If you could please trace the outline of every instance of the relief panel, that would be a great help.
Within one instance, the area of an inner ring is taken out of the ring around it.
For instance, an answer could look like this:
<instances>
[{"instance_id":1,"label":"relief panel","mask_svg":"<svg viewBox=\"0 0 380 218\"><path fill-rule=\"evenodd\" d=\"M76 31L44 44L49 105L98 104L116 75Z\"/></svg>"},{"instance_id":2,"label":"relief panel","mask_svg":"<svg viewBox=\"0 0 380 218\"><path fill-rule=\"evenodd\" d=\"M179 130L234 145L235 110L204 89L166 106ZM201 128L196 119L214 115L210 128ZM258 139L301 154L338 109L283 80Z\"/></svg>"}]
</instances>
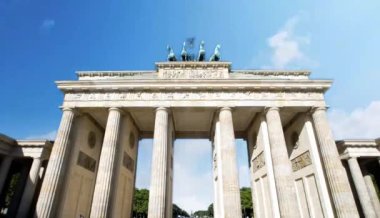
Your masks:
<instances>
[{"instance_id":1,"label":"relief panel","mask_svg":"<svg viewBox=\"0 0 380 218\"><path fill-rule=\"evenodd\" d=\"M292 168L294 172L302 169L307 166L312 164L309 151L306 152L291 160L292 166Z\"/></svg>"}]
</instances>

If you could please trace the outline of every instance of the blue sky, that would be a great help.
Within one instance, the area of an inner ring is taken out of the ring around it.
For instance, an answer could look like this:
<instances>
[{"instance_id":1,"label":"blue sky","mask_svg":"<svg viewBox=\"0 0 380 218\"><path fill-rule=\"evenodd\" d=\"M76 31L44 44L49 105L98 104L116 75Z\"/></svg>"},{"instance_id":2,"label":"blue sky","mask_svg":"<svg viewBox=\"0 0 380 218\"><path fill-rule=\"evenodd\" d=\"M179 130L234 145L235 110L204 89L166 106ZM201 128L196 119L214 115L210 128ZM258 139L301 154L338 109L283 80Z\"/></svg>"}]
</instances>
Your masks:
<instances>
[{"instance_id":1,"label":"blue sky","mask_svg":"<svg viewBox=\"0 0 380 218\"><path fill-rule=\"evenodd\" d=\"M331 108L329 114L336 138L353 137L379 137L380 107L378 85L380 78L379 44L380 34L380 2L375 0L359 1L306 1L302 0L286 1L253 1L243 0L235 2L208 0L128 1L112 0L108 1L82 0L51 1L43 0L0 0L0 97L1 101L0 114L0 132L18 138L53 137L59 124L61 113L58 108L62 101L62 95L56 88L53 81L75 79L75 70L131 70L154 69L154 62L165 60L167 43L172 45L178 54L185 38L192 37L206 42L206 49L209 55L216 44L221 43L222 59L233 63L233 69L260 69L265 68L308 69L312 70L312 78L334 79L333 86L326 96L326 101ZM193 177L203 178L204 172L200 170L193 172L189 168L191 164L185 162L179 167L185 167ZM185 149L191 142L177 142L183 144L180 149ZM211 152L204 150L205 157ZM198 201L190 198L185 202ZM146 159L150 158L148 150ZM239 154L243 155L243 148Z\"/></svg>"}]
</instances>

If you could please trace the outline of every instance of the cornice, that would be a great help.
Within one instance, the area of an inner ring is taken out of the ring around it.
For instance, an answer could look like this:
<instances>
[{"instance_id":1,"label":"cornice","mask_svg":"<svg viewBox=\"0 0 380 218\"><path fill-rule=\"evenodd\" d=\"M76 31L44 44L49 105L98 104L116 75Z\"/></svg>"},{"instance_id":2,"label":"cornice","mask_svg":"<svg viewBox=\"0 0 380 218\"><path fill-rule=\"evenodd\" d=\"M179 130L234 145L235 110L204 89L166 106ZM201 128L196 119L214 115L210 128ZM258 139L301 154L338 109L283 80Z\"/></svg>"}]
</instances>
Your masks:
<instances>
[{"instance_id":1,"label":"cornice","mask_svg":"<svg viewBox=\"0 0 380 218\"><path fill-rule=\"evenodd\" d=\"M328 90L332 83L330 80L195 80L175 80L177 81L169 80L103 80L89 81L84 80L80 81L57 81L56 83L59 89L64 92L68 92L85 90L92 91L105 91L103 92L122 90L166 90L170 91L185 90L189 90L193 91L198 90L219 91L234 90L256 90L273 91L299 91L306 92L311 91L324 92Z\"/></svg>"},{"instance_id":2,"label":"cornice","mask_svg":"<svg viewBox=\"0 0 380 218\"><path fill-rule=\"evenodd\" d=\"M17 142L18 146L23 147L42 147L46 148L51 149L53 145L53 141L45 140L17 140Z\"/></svg>"},{"instance_id":3,"label":"cornice","mask_svg":"<svg viewBox=\"0 0 380 218\"><path fill-rule=\"evenodd\" d=\"M349 139L345 140L342 140L336 141L337 146L340 147L345 147L343 148L352 147L376 147L378 146L375 140L373 139Z\"/></svg>"},{"instance_id":4,"label":"cornice","mask_svg":"<svg viewBox=\"0 0 380 218\"><path fill-rule=\"evenodd\" d=\"M78 79L82 80L80 79L100 78L116 78L114 77L124 78L139 77L143 77L149 75L153 75L158 72L155 71L78 71L76 72Z\"/></svg>"},{"instance_id":5,"label":"cornice","mask_svg":"<svg viewBox=\"0 0 380 218\"><path fill-rule=\"evenodd\" d=\"M8 136L1 133L0 134L0 142L7 143L5 144L12 145L16 145L17 143L18 142L14 139Z\"/></svg>"},{"instance_id":6,"label":"cornice","mask_svg":"<svg viewBox=\"0 0 380 218\"><path fill-rule=\"evenodd\" d=\"M303 76L308 77L311 73L311 71L303 70L234 70L230 72L233 73L235 73L252 75L263 76L286 76L290 75L295 76Z\"/></svg>"}]
</instances>

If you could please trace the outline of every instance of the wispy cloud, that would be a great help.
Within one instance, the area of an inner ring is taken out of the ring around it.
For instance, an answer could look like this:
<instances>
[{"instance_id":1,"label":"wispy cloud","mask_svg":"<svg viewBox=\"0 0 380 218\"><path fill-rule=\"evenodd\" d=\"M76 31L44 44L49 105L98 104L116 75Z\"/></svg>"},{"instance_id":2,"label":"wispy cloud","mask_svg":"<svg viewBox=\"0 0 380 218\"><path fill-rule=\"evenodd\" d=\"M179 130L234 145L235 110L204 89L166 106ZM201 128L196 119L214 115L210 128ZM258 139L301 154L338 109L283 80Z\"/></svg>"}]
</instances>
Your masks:
<instances>
[{"instance_id":1,"label":"wispy cloud","mask_svg":"<svg viewBox=\"0 0 380 218\"><path fill-rule=\"evenodd\" d=\"M367 107L363 108L358 108L349 113L343 110L337 109L332 109L328 114L332 130L336 139L350 139L371 138L375 138L380 137L380 131L379 133L380 125L380 101L372 101Z\"/></svg>"},{"instance_id":2,"label":"wispy cloud","mask_svg":"<svg viewBox=\"0 0 380 218\"><path fill-rule=\"evenodd\" d=\"M57 133L57 131L55 130L45 133L43 133L39 135L34 135L26 137L28 139L40 139L55 140Z\"/></svg>"},{"instance_id":3,"label":"wispy cloud","mask_svg":"<svg viewBox=\"0 0 380 218\"><path fill-rule=\"evenodd\" d=\"M43 20L40 26L41 29L44 30L50 30L55 27L56 23L54 19L46 19L44 20Z\"/></svg>"},{"instance_id":4,"label":"wispy cloud","mask_svg":"<svg viewBox=\"0 0 380 218\"><path fill-rule=\"evenodd\" d=\"M300 19L301 15L296 15L287 20L285 24L273 35L267 39L267 44L271 51L271 66L266 66L262 68L270 68L283 69L288 67L292 65L303 67L311 65L315 65L314 61L307 57L307 55L302 51L302 47L308 45L311 41L310 36L299 36L295 33L295 29Z\"/></svg>"}]
</instances>

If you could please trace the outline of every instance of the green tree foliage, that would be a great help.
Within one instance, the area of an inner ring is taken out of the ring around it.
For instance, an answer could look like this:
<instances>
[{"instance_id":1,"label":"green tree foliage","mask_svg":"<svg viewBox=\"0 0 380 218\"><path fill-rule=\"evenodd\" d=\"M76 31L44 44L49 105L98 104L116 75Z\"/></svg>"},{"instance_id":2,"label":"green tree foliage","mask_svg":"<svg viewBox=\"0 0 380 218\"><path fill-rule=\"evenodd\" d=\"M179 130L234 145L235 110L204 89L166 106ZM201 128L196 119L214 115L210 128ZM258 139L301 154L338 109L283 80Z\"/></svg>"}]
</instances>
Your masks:
<instances>
[{"instance_id":1,"label":"green tree foliage","mask_svg":"<svg viewBox=\"0 0 380 218\"><path fill-rule=\"evenodd\" d=\"M210 216L208 211L206 210L199 210L195 212L194 211L193 216L202 217L202 218L205 217L213 217L211 216Z\"/></svg>"},{"instance_id":2,"label":"green tree foliage","mask_svg":"<svg viewBox=\"0 0 380 218\"><path fill-rule=\"evenodd\" d=\"M251 188L247 187L243 187L240 189L241 203L242 211L242 215L244 218L249 217L253 217L253 206L252 201ZM213 204L210 204L207 210L201 210L197 211L193 214L194 216L203 217L213 217L214 213L213 215Z\"/></svg>"},{"instance_id":3,"label":"green tree foliage","mask_svg":"<svg viewBox=\"0 0 380 218\"><path fill-rule=\"evenodd\" d=\"M133 206L133 213L134 217L147 217L148 210L149 196L149 190L145 189L135 189L135 192ZM248 216L249 217L253 217L253 207L251 193L251 189L247 187L244 187L240 189L241 200L242 212L244 218ZM213 204L210 204L206 210L200 210L193 213L193 216L204 217L213 217ZM186 217L190 217L188 213L180 208L175 204L173 204L173 218L175 218L178 216Z\"/></svg>"},{"instance_id":4,"label":"green tree foliage","mask_svg":"<svg viewBox=\"0 0 380 218\"><path fill-rule=\"evenodd\" d=\"M214 212L213 209L213 203L209 205L208 210L207 210L209 215L211 216L215 215L212 213Z\"/></svg>"},{"instance_id":5,"label":"green tree foliage","mask_svg":"<svg viewBox=\"0 0 380 218\"><path fill-rule=\"evenodd\" d=\"M173 204L173 218L175 218L179 216L186 217L190 217L188 213L187 212L183 210L175 204Z\"/></svg>"},{"instance_id":6,"label":"green tree foliage","mask_svg":"<svg viewBox=\"0 0 380 218\"><path fill-rule=\"evenodd\" d=\"M133 213L134 217L147 217L148 210L149 196L149 190L145 189L135 189L135 192L133 202Z\"/></svg>"},{"instance_id":7,"label":"green tree foliage","mask_svg":"<svg viewBox=\"0 0 380 218\"><path fill-rule=\"evenodd\" d=\"M135 189L134 197L133 202L133 217L139 217L146 218L148 213L149 195L149 190L145 189ZM183 210L175 204L173 204L173 217L176 218L178 215L184 217L189 217L189 214L185 211Z\"/></svg>"},{"instance_id":8,"label":"green tree foliage","mask_svg":"<svg viewBox=\"0 0 380 218\"><path fill-rule=\"evenodd\" d=\"M253 217L253 206L252 201L251 188L246 187L242 187L240 190L241 200L241 204L243 217Z\"/></svg>"},{"instance_id":9,"label":"green tree foliage","mask_svg":"<svg viewBox=\"0 0 380 218\"><path fill-rule=\"evenodd\" d=\"M7 208L9 208L12 202L12 200L16 192L17 186L18 185L20 181L21 173L18 172L18 173L12 175L9 185L8 189L6 191L5 201L5 205L3 205Z\"/></svg>"}]
</instances>

